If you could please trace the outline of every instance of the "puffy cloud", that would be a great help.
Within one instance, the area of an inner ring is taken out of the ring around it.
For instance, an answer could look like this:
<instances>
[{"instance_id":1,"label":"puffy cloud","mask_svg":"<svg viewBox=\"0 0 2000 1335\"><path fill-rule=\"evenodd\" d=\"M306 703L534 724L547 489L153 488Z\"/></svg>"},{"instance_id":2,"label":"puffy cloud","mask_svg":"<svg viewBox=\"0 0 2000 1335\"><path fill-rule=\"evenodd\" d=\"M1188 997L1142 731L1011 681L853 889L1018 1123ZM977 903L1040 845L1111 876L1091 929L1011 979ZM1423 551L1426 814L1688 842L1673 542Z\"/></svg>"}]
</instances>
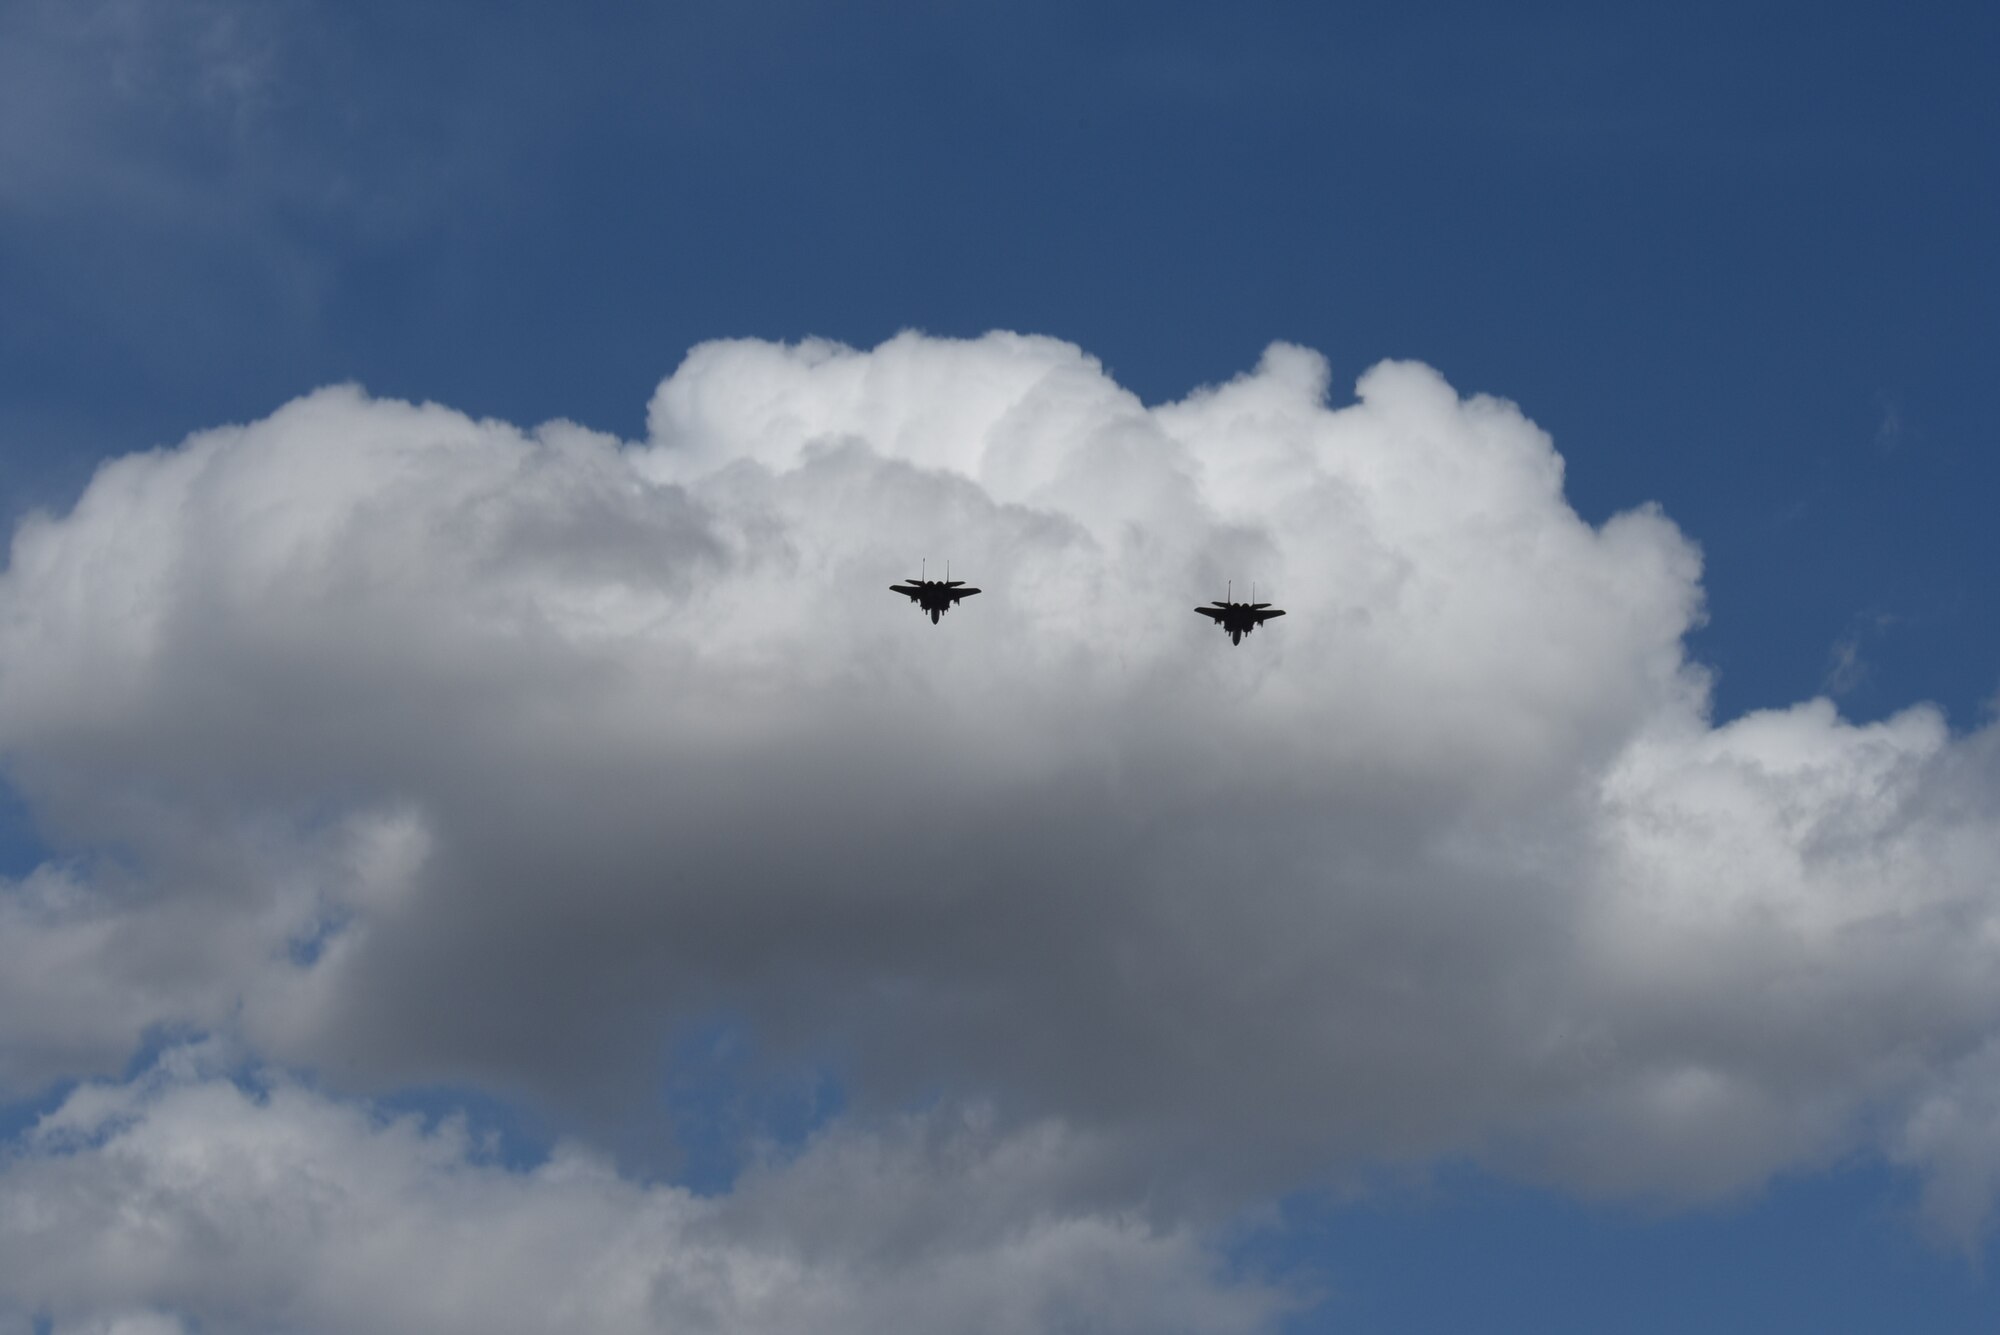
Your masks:
<instances>
[{"instance_id":1,"label":"puffy cloud","mask_svg":"<svg viewBox=\"0 0 2000 1335\"><path fill-rule=\"evenodd\" d=\"M1890 1148L1895 1159L1927 1169L1923 1207L1926 1221L1938 1234L1974 1254L2000 1188L2000 1040L1989 1043L1953 1065L1928 1086L1911 1113L1904 1120Z\"/></svg>"},{"instance_id":2,"label":"puffy cloud","mask_svg":"<svg viewBox=\"0 0 2000 1335\"><path fill-rule=\"evenodd\" d=\"M16 782L76 860L10 892L0 951L79 963L13 978L0 1043L16 1090L66 1070L113 1069L149 1024L217 1027L351 1091L455 1079L535 1098L601 1142L644 1154L663 1054L691 1022L739 1016L771 1059L834 1063L864 1127L916 1103L980 1101L1005 1129L1057 1124L1079 1149L1045 1188L1070 1210L1224 1205L1375 1159L1455 1153L1588 1190L1710 1196L1870 1143L1934 1164L1976 1137L1905 1135L2000 1027L1994 882L2000 810L1992 732L1954 737L1929 709L1858 727L1819 701L1714 727L1682 637L1701 614L1699 554L1661 513L1642 507L1593 528L1567 507L1553 443L1508 402L1459 395L1425 366L1383 363L1337 408L1317 355L1279 344L1249 376L1149 409L1072 345L999 333L967 343L904 335L874 350L736 342L698 347L653 398L648 440L626 444L562 422L531 430L330 388L255 422L106 464L70 514L25 522L0 589L0 742ZM986 590L934 628L885 590L928 555ZM1234 650L1188 610L1235 580L1291 613Z\"/></svg>"},{"instance_id":3,"label":"puffy cloud","mask_svg":"<svg viewBox=\"0 0 2000 1335\"><path fill-rule=\"evenodd\" d=\"M42 1313L61 1331L178 1332L189 1315L203 1331L654 1332L934 1329L993 1332L1069 1329L1219 1333L1260 1329L1283 1305L1279 1294L1253 1282L1228 1282L1187 1230L1160 1230L1131 1215L1047 1211L1022 1216L990 1209L987 1196L1017 1194L1063 1152L1059 1137L1033 1131L1006 1137L973 1122L911 1119L879 1135L832 1134L791 1163L760 1168L728 1199L628 1181L592 1152L564 1143L533 1169L503 1167L460 1122L385 1117L282 1080L232 1084L198 1048L174 1050L148 1075L126 1084L82 1086L40 1123L0 1176L0 1321Z\"/></svg>"}]
</instances>

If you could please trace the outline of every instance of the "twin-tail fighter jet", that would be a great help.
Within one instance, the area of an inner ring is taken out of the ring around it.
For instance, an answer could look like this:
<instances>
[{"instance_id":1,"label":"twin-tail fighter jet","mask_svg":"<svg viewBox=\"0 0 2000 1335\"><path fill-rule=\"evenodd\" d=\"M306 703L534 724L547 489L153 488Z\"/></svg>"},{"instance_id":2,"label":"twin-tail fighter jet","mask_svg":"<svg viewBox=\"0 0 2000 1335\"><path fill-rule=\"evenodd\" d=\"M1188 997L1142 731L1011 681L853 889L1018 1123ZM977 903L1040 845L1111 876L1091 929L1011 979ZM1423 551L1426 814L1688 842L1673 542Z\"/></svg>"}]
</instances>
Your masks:
<instances>
[{"instance_id":1,"label":"twin-tail fighter jet","mask_svg":"<svg viewBox=\"0 0 2000 1335\"><path fill-rule=\"evenodd\" d=\"M1265 621L1286 615L1285 611L1256 601L1253 585L1252 601L1241 603L1232 601L1233 581L1224 599L1193 610L1208 617L1237 645ZM891 591L906 596L926 613L934 625L961 599L980 593L981 589L965 586L965 582L949 580L949 564L943 580L928 580L926 562L922 568L924 572L915 580L890 586Z\"/></svg>"},{"instance_id":2,"label":"twin-tail fighter jet","mask_svg":"<svg viewBox=\"0 0 2000 1335\"><path fill-rule=\"evenodd\" d=\"M1233 581L1224 599L1207 606L1194 609L1197 613L1211 618L1230 638L1232 645L1240 644L1244 637L1265 621L1285 615L1284 610L1272 608L1268 603L1249 602L1241 603L1230 601L1233 590ZM1253 586L1253 601L1256 594Z\"/></svg>"},{"instance_id":3,"label":"twin-tail fighter jet","mask_svg":"<svg viewBox=\"0 0 2000 1335\"><path fill-rule=\"evenodd\" d=\"M943 613L951 608L958 600L982 592L978 588L964 587L965 581L949 580L949 564L947 563L947 579L933 582L921 576L917 580L890 586L892 591L905 595L928 614L933 624L938 624ZM922 568L927 572L927 561Z\"/></svg>"}]
</instances>

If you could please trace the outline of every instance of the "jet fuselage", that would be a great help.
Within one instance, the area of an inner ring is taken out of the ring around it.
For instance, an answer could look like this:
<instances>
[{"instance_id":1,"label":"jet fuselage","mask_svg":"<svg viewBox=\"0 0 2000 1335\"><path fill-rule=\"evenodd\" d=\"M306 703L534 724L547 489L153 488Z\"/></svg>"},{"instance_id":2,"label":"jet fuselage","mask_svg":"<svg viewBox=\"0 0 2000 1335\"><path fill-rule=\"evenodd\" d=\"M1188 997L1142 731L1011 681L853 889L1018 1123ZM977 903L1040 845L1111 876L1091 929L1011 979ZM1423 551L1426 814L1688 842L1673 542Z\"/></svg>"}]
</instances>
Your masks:
<instances>
[{"instance_id":1,"label":"jet fuselage","mask_svg":"<svg viewBox=\"0 0 2000 1335\"><path fill-rule=\"evenodd\" d=\"M927 613L934 625L939 622L943 613L951 608L960 599L980 593L980 589L965 586L965 581L942 580L934 581L920 578L903 584L890 586L891 590L905 595Z\"/></svg>"}]
</instances>

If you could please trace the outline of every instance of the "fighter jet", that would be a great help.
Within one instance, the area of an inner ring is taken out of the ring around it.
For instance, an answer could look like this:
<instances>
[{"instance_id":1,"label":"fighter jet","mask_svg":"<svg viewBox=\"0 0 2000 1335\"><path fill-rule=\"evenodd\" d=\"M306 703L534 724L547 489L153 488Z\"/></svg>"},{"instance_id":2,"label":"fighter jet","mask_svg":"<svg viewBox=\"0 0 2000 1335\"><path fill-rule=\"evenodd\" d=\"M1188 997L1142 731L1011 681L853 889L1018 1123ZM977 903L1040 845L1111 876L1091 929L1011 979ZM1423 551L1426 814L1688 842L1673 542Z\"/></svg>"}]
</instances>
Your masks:
<instances>
[{"instance_id":1,"label":"fighter jet","mask_svg":"<svg viewBox=\"0 0 2000 1335\"><path fill-rule=\"evenodd\" d=\"M943 613L951 608L959 599L980 593L981 589L964 587L964 581L949 580L949 566L947 562L947 579L938 581L931 581L921 576L916 581L890 586L892 591L906 595L928 613L933 624L937 624ZM927 561L923 568L927 572Z\"/></svg>"},{"instance_id":2,"label":"fighter jet","mask_svg":"<svg viewBox=\"0 0 2000 1335\"><path fill-rule=\"evenodd\" d=\"M1257 602L1237 603L1229 600L1229 594L1233 594L1233 581L1224 599L1209 606L1193 609L1198 613L1212 619L1230 638L1233 645L1241 643L1242 638L1266 620L1285 615L1283 609L1273 609L1270 604Z\"/></svg>"}]
</instances>

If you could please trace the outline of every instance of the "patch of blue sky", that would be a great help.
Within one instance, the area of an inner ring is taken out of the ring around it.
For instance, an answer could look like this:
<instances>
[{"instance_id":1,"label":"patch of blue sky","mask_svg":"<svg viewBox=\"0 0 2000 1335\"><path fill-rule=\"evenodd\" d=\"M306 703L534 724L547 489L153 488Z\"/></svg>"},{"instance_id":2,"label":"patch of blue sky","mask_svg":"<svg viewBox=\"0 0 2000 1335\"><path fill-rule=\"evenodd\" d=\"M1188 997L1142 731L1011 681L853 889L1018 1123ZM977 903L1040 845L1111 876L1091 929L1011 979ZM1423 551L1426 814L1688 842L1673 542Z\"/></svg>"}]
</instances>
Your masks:
<instances>
[{"instance_id":1,"label":"patch of blue sky","mask_svg":"<svg viewBox=\"0 0 2000 1335\"><path fill-rule=\"evenodd\" d=\"M322 915L290 938L286 945L287 958L293 965L308 970L319 961L328 947L351 922L351 916L343 913Z\"/></svg>"},{"instance_id":2,"label":"patch of blue sky","mask_svg":"<svg viewBox=\"0 0 2000 1335\"><path fill-rule=\"evenodd\" d=\"M81 1086L95 1079L118 1085L140 1086L174 1079L180 1066L197 1065L205 1076L224 1078L249 1095L260 1096L267 1071L248 1053L200 1028L186 1025L153 1025L144 1030L119 1069L98 1076L60 1079L22 1098L0 1103L0 1155L34 1129L44 1116L55 1111Z\"/></svg>"},{"instance_id":3,"label":"patch of blue sky","mask_svg":"<svg viewBox=\"0 0 2000 1335\"><path fill-rule=\"evenodd\" d=\"M1439 1168L1415 1189L1405 1183L1351 1200L1300 1194L1284 1201L1275 1223L1241 1237L1229 1254L1240 1271L1285 1278L1321 1298L1282 1326L1285 1335L1394 1330L1399 1335L1456 1335L1475 1330L1671 1335L1692 1330L1749 1335L1820 1335L1826 1331L1917 1330L1943 1335L1989 1333L2000 1314L2000 1290L1979 1258L1932 1244L1915 1220L1916 1183L1909 1175L1876 1162L1856 1161L1829 1171L1779 1179L1753 1198L1672 1213L1628 1204L1591 1203L1510 1183L1462 1165Z\"/></svg>"},{"instance_id":4,"label":"patch of blue sky","mask_svg":"<svg viewBox=\"0 0 2000 1335\"><path fill-rule=\"evenodd\" d=\"M10 1101L0 1101L0 1158L4 1158L8 1147L14 1144L46 1115L58 1108L79 1082L71 1079L57 1082L29 1097Z\"/></svg>"},{"instance_id":5,"label":"patch of blue sky","mask_svg":"<svg viewBox=\"0 0 2000 1335\"><path fill-rule=\"evenodd\" d=\"M846 1088L834 1069L824 1062L776 1062L761 1050L752 1029L739 1016L718 1015L686 1028L672 1046L660 1094L675 1146L675 1182L705 1196L727 1193L745 1168L762 1157L785 1159L802 1149L814 1133L828 1125L846 1109Z\"/></svg>"},{"instance_id":6,"label":"patch of blue sky","mask_svg":"<svg viewBox=\"0 0 2000 1335\"><path fill-rule=\"evenodd\" d=\"M506 1098L470 1085L454 1084L409 1085L368 1100L376 1115L389 1119L415 1115L428 1131L452 1122L462 1126L472 1159L517 1172L529 1172L546 1162L558 1136L551 1121L526 1101Z\"/></svg>"},{"instance_id":7,"label":"patch of blue sky","mask_svg":"<svg viewBox=\"0 0 2000 1335\"><path fill-rule=\"evenodd\" d=\"M12 785L0 779L0 877L19 880L48 860L50 854L36 827L32 810Z\"/></svg>"}]
</instances>

